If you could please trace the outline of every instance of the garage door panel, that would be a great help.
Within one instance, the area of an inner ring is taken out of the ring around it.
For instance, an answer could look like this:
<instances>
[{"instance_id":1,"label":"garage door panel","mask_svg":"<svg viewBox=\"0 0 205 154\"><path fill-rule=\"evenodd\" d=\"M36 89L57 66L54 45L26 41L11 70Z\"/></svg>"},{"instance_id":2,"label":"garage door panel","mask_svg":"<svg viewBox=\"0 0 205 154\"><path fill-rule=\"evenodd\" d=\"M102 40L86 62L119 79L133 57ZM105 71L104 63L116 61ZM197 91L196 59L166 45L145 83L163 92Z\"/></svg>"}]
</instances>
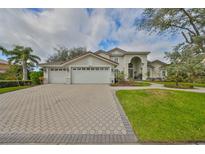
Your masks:
<instances>
[{"instance_id":1,"label":"garage door panel","mask_svg":"<svg viewBox=\"0 0 205 154\"><path fill-rule=\"evenodd\" d=\"M110 83L110 69L107 67L96 67L92 68L73 68L72 71L72 83L77 84L81 84L98 83Z\"/></svg>"},{"instance_id":2,"label":"garage door panel","mask_svg":"<svg viewBox=\"0 0 205 154\"><path fill-rule=\"evenodd\" d=\"M66 71L58 71L52 70L54 71L50 71L49 74L49 83L66 83Z\"/></svg>"}]
</instances>

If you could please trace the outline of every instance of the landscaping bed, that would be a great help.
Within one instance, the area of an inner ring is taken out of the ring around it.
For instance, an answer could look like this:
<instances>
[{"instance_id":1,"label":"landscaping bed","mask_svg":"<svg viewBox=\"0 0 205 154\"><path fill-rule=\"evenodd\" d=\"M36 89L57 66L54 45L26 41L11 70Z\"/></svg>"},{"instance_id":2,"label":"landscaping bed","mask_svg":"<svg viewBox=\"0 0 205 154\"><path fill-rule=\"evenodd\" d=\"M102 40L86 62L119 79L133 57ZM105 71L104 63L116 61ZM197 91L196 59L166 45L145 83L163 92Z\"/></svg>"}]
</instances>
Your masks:
<instances>
[{"instance_id":1,"label":"landscaping bed","mask_svg":"<svg viewBox=\"0 0 205 154\"><path fill-rule=\"evenodd\" d=\"M10 87L4 88L0 88L0 94L6 93L9 92L18 90L28 88L31 86L18 86L16 87Z\"/></svg>"},{"instance_id":2,"label":"landscaping bed","mask_svg":"<svg viewBox=\"0 0 205 154\"><path fill-rule=\"evenodd\" d=\"M164 87L173 88L186 89L193 89L194 87L194 85L190 83L180 83L177 85L174 83L166 83L165 82Z\"/></svg>"},{"instance_id":3,"label":"landscaping bed","mask_svg":"<svg viewBox=\"0 0 205 154\"><path fill-rule=\"evenodd\" d=\"M199 93L168 90L164 90L148 89L146 90L120 90L116 92L116 94L136 134L140 142L147 143L151 142L171 143L175 143L179 142L183 143L190 142L205 142L205 94Z\"/></svg>"},{"instance_id":4,"label":"landscaping bed","mask_svg":"<svg viewBox=\"0 0 205 154\"><path fill-rule=\"evenodd\" d=\"M205 87L205 83L193 83L183 82L179 82L179 84L185 84L192 85L194 87ZM168 84L175 84L175 82L171 81L147 81L147 82L161 84L167 85Z\"/></svg>"},{"instance_id":5,"label":"landscaping bed","mask_svg":"<svg viewBox=\"0 0 205 154\"><path fill-rule=\"evenodd\" d=\"M151 84L147 82L139 81L122 81L115 83L111 84L111 86L150 86Z\"/></svg>"}]
</instances>

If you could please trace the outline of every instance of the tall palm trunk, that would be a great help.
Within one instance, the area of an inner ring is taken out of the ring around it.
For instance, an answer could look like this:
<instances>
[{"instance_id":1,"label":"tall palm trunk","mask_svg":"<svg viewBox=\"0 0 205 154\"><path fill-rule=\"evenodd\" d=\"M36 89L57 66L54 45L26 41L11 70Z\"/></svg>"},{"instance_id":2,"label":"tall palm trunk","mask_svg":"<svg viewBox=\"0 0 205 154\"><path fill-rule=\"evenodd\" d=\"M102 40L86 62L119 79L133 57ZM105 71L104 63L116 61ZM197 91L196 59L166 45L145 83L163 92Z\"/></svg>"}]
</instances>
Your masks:
<instances>
[{"instance_id":1,"label":"tall palm trunk","mask_svg":"<svg viewBox=\"0 0 205 154\"><path fill-rule=\"evenodd\" d=\"M23 71L23 80L28 80L27 70L27 66L26 61L23 61L22 65Z\"/></svg>"}]
</instances>

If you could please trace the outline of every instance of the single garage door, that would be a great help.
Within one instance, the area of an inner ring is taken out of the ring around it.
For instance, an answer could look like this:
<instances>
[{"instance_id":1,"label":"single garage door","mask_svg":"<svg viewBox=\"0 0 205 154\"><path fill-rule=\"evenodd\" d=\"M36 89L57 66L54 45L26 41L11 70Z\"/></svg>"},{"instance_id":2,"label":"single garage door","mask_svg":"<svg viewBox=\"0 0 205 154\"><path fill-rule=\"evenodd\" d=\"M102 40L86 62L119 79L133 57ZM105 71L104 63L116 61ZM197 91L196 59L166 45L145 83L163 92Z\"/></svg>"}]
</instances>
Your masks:
<instances>
[{"instance_id":1,"label":"single garage door","mask_svg":"<svg viewBox=\"0 0 205 154\"><path fill-rule=\"evenodd\" d=\"M49 83L66 83L66 69L51 69L49 72Z\"/></svg>"},{"instance_id":2,"label":"single garage door","mask_svg":"<svg viewBox=\"0 0 205 154\"><path fill-rule=\"evenodd\" d=\"M72 70L72 83L75 84L83 84L98 83L102 83L100 84L106 83L110 83L110 68L108 67L73 67Z\"/></svg>"}]
</instances>

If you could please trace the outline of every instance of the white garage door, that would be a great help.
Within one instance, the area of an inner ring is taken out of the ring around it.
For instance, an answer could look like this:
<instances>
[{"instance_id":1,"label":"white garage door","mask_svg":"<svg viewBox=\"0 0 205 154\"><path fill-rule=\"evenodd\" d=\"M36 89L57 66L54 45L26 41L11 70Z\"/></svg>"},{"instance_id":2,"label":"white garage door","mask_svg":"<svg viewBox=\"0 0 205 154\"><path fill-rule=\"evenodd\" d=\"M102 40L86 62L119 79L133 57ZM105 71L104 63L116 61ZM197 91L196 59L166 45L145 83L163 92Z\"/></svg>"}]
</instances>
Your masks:
<instances>
[{"instance_id":1,"label":"white garage door","mask_svg":"<svg viewBox=\"0 0 205 154\"><path fill-rule=\"evenodd\" d=\"M108 67L73 67L72 70L72 83L75 84L75 83L78 84L78 83L81 84L98 83L110 83L110 68Z\"/></svg>"},{"instance_id":2,"label":"white garage door","mask_svg":"<svg viewBox=\"0 0 205 154\"><path fill-rule=\"evenodd\" d=\"M66 83L66 69L51 69L49 72L49 83Z\"/></svg>"}]
</instances>

